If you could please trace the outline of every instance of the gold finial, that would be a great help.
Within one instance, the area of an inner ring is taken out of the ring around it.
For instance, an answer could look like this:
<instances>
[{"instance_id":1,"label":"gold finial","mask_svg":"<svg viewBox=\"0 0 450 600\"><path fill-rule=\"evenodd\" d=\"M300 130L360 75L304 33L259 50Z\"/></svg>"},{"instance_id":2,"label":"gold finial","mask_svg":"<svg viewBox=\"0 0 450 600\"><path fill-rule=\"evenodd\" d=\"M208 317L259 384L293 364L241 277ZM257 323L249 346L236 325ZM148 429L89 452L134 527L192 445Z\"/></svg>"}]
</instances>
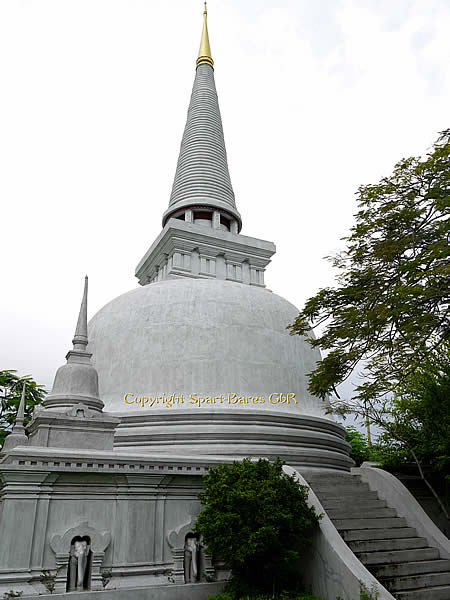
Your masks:
<instances>
[{"instance_id":1,"label":"gold finial","mask_svg":"<svg viewBox=\"0 0 450 600\"><path fill-rule=\"evenodd\" d=\"M197 61L197 65L204 63L208 64L213 66L214 62L211 56L211 52L210 48L208 32L207 25L207 4L205 0L204 16L204 22L201 40L198 58Z\"/></svg>"}]
</instances>

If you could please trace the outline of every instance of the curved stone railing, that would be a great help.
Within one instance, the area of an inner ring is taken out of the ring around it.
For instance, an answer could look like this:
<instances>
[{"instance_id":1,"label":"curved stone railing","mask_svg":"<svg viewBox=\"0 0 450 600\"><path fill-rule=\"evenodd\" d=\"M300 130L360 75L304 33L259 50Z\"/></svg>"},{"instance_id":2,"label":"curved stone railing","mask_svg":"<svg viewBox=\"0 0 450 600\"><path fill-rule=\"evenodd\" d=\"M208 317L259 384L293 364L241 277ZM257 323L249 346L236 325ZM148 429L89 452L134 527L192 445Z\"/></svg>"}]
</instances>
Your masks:
<instances>
[{"instance_id":1,"label":"curved stone railing","mask_svg":"<svg viewBox=\"0 0 450 600\"><path fill-rule=\"evenodd\" d=\"M339 596L344 600L354 600L360 597L360 585L362 584L369 590L376 589L378 593L378 600L396 600L362 564L346 544L331 521L317 497L311 488L309 488L308 503L315 508L317 513L323 515L319 524L319 529L314 537L312 549L302 560L301 565L303 571L302 576L304 584L315 594L321 597L333 599ZM310 486L299 472L292 467L285 465L282 470L289 475L293 475L300 485Z\"/></svg>"},{"instance_id":2,"label":"curved stone railing","mask_svg":"<svg viewBox=\"0 0 450 600\"><path fill-rule=\"evenodd\" d=\"M416 529L418 536L425 538L428 542L430 546L438 549L442 558L450 558L450 541L435 524L426 513L414 497L404 485L394 476L386 471L375 467L369 463L363 463L361 467L357 469L352 469L352 473L359 474L364 482L368 484L372 491L376 491L379 497L386 501L387 505L397 511L398 516L405 518L409 527L413 527Z\"/></svg>"}]
</instances>

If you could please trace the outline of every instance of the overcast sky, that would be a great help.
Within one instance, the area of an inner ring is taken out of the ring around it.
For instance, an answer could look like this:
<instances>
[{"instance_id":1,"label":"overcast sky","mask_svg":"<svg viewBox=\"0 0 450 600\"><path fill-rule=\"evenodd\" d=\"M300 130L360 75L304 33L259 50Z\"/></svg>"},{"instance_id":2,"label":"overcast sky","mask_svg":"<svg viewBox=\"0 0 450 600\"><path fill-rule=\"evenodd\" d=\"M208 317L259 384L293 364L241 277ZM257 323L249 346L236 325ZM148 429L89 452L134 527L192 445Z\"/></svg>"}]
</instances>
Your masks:
<instances>
[{"instance_id":1,"label":"overcast sky","mask_svg":"<svg viewBox=\"0 0 450 600\"><path fill-rule=\"evenodd\" d=\"M201 31L203 2L196 0L0 0L0 179L1 221L0 368L17 369L49 387L71 344L86 272L90 278L89 316L119 294L135 288L134 268L160 231L162 213L167 208L192 86ZM355 193L360 184L376 183L401 157L424 154L448 122L450 99L449 49L450 7L449 0L211 0L208 5L209 32L232 181L243 224L242 233L275 242L278 251L265 274L268 287L300 307L309 296L333 281L333 271L323 257L340 249L356 210Z\"/></svg>"}]
</instances>

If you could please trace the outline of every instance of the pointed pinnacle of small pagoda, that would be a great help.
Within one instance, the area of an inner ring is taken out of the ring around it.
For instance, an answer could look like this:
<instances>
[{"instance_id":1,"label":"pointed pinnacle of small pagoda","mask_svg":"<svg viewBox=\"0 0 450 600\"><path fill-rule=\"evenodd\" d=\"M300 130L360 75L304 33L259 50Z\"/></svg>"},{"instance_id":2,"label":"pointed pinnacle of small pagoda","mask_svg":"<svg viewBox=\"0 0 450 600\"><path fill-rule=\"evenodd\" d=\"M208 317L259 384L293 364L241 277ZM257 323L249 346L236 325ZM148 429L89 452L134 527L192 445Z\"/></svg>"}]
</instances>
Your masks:
<instances>
[{"instance_id":1,"label":"pointed pinnacle of small pagoda","mask_svg":"<svg viewBox=\"0 0 450 600\"><path fill-rule=\"evenodd\" d=\"M211 56L211 52L207 24L207 3L205 2L204 14L204 21L202 34L199 52L198 58L196 62L197 66L200 64L205 63L213 66L214 62Z\"/></svg>"},{"instance_id":2,"label":"pointed pinnacle of small pagoda","mask_svg":"<svg viewBox=\"0 0 450 600\"><path fill-rule=\"evenodd\" d=\"M25 394L26 382L24 382L22 390L21 400L20 401L17 415L16 420L16 425L23 425L24 420L25 404Z\"/></svg>"},{"instance_id":3,"label":"pointed pinnacle of small pagoda","mask_svg":"<svg viewBox=\"0 0 450 600\"><path fill-rule=\"evenodd\" d=\"M24 425L25 397L25 392L26 384L24 381L21 398L15 422L10 434L6 436L3 446L0 451L1 453L7 452L18 446L24 446L28 445L29 441L25 431Z\"/></svg>"},{"instance_id":4,"label":"pointed pinnacle of small pagoda","mask_svg":"<svg viewBox=\"0 0 450 600\"><path fill-rule=\"evenodd\" d=\"M73 350L80 351L85 351L88 342L87 319L87 304L88 282L88 277L86 274L85 279L84 291L75 333L73 340Z\"/></svg>"}]
</instances>

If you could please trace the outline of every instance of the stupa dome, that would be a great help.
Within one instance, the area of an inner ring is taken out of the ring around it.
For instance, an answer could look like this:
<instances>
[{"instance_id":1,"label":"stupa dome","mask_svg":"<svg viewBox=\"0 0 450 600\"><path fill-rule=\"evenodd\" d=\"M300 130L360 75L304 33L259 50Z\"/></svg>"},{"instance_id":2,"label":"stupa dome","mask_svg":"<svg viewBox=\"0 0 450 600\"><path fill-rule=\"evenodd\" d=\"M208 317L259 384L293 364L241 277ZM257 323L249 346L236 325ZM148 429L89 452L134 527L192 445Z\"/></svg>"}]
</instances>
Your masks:
<instances>
[{"instance_id":1,"label":"stupa dome","mask_svg":"<svg viewBox=\"0 0 450 600\"><path fill-rule=\"evenodd\" d=\"M229 281L193 279L167 280L138 288L116 298L97 313L89 324L89 352L99 375L100 395L108 412L139 413L160 410L198 409L225 410L232 407L242 410L263 410L325 416L324 403L308 394L306 374L312 370L320 355L302 337L290 335L286 328L299 312L291 303L266 289ZM151 406L151 399L144 405L137 403L139 398L169 397L173 394L184 397L184 402L163 403L163 399ZM229 399L202 402L200 406L190 396L195 394L201 398L234 395ZM238 402L236 397L264 398L264 402ZM282 403L276 394L286 395L286 401Z\"/></svg>"}]
</instances>

